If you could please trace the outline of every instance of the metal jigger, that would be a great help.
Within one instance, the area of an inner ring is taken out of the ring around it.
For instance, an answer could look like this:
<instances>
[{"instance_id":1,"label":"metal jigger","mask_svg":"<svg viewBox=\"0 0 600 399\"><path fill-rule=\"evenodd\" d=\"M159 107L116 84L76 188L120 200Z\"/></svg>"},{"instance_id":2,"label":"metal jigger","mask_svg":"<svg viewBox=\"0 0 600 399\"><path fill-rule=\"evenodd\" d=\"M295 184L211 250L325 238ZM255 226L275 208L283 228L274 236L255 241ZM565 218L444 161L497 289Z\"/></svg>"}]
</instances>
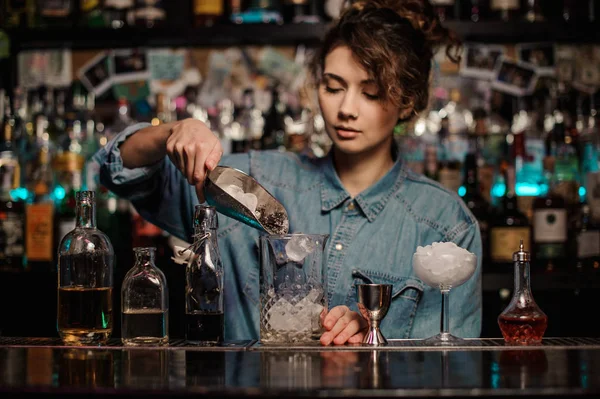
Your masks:
<instances>
[{"instance_id":1,"label":"metal jigger","mask_svg":"<svg viewBox=\"0 0 600 399\"><path fill-rule=\"evenodd\" d=\"M378 326L387 313L391 301L392 285L388 284L362 284L357 286L358 308L363 318L367 320L369 324L369 331L363 340L363 344L378 346L387 344L387 341L382 334Z\"/></svg>"}]
</instances>

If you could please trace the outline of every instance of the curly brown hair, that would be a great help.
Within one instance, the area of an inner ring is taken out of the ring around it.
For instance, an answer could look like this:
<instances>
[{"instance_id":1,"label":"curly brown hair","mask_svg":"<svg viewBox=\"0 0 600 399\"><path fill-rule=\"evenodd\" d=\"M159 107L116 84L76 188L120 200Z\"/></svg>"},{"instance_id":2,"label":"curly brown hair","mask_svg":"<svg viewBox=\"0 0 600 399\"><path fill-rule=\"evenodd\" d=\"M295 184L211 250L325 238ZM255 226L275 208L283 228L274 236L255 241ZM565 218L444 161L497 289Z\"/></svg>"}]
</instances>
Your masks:
<instances>
[{"instance_id":1,"label":"curly brown hair","mask_svg":"<svg viewBox=\"0 0 600 399\"><path fill-rule=\"evenodd\" d=\"M449 30L442 25L428 0L361 0L355 2L343 12L326 34L319 50L315 53L310 65L312 75L316 82L320 82L326 56L335 48L341 46L349 47L357 59L377 83L382 101L388 101L402 110L412 110L406 120L424 110L428 106L430 77L432 58L437 50L445 45L447 56L454 62L458 63L460 59L461 44L455 33Z\"/></svg>"}]
</instances>

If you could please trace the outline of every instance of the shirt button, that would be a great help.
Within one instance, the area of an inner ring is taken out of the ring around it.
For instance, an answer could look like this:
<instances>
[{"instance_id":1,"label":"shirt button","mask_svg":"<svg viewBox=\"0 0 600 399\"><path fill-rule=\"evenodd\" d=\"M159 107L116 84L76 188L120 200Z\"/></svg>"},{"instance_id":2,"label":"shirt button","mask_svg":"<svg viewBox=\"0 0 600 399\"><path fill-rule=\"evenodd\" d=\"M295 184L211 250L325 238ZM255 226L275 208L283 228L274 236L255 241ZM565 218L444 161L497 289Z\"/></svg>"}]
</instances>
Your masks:
<instances>
[{"instance_id":1,"label":"shirt button","mask_svg":"<svg viewBox=\"0 0 600 399\"><path fill-rule=\"evenodd\" d=\"M341 251L343 249L343 245L338 243L337 245L336 243L335 249L339 251Z\"/></svg>"},{"instance_id":2,"label":"shirt button","mask_svg":"<svg viewBox=\"0 0 600 399\"><path fill-rule=\"evenodd\" d=\"M348 211L351 211L355 209L355 207L354 202L350 202L350 203L347 208Z\"/></svg>"}]
</instances>

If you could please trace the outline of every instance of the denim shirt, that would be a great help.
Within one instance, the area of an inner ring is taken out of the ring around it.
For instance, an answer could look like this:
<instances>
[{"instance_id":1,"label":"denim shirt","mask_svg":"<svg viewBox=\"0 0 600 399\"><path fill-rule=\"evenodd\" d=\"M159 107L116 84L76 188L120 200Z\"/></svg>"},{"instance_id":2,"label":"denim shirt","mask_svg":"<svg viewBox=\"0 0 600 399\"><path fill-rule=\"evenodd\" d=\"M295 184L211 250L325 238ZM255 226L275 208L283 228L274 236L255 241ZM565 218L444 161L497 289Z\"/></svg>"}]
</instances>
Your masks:
<instances>
[{"instance_id":1,"label":"denim shirt","mask_svg":"<svg viewBox=\"0 0 600 399\"><path fill-rule=\"evenodd\" d=\"M317 159L276 151L251 151L247 153L224 155L219 164L237 168L251 175L283 204L288 213L291 233L329 234L325 256L328 285L328 306L346 305L356 311L356 283L384 283L393 285L391 306L381 325L382 333L388 338L424 338L437 334L440 329L441 297L439 289L430 287L417 278L412 268L412 256L417 247L441 241L451 241L477 255L478 263L475 274L464 284L450 291L450 332L461 337L479 337L481 329L481 241L478 223L460 198L437 183L409 170L398 160L383 178L353 198L345 190L335 170L331 155ZM199 203L195 190L167 157L154 165L133 169L124 168L118 147L126 138L149 124L136 124L120 133L95 155L94 159L100 166L100 182L117 195L129 199L144 218L177 237L191 242L194 207ZM225 336L226 340L259 339L259 231L223 215L219 215L218 241L225 270Z\"/></svg>"}]
</instances>

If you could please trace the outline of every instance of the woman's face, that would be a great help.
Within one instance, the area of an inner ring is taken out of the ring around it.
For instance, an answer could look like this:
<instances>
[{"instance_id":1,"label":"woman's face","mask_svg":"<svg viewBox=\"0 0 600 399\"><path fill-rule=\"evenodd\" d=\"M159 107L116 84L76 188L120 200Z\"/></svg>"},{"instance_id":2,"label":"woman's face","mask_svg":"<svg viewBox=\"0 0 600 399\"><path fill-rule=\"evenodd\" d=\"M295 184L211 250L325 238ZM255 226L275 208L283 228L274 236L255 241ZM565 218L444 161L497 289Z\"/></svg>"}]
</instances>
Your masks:
<instances>
[{"instance_id":1,"label":"woman's face","mask_svg":"<svg viewBox=\"0 0 600 399\"><path fill-rule=\"evenodd\" d=\"M326 129L335 146L343 153L350 155L356 155L381 150L387 151L391 143L393 130L400 116L400 111L390 103L383 102L378 95L379 90L375 82L366 71L355 59L350 49L345 46L338 46L326 56L322 80L319 85L319 102L326 125Z\"/></svg>"}]
</instances>

